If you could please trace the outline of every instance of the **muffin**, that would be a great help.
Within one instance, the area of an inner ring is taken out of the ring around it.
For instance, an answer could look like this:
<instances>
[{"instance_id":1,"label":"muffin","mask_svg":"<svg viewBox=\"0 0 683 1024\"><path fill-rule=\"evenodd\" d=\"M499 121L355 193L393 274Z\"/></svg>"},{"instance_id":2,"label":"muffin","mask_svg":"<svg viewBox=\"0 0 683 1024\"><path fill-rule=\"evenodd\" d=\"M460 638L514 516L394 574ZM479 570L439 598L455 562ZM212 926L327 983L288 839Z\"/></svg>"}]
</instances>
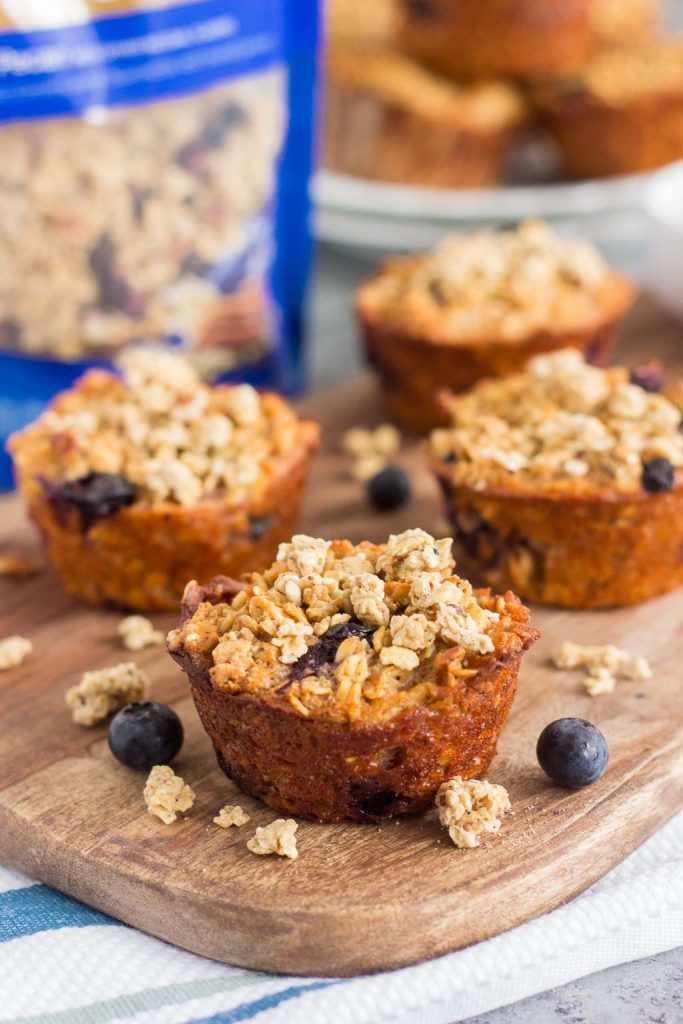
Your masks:
<instances>
[{"instance_id":1,"label":"muffin","mask_svg":"<svg viewBox=\"0 0 683 1024\"><path fill-rule=\"evenodd\" d=\"M276 562L263 575L251 573L242 585L221 578L204 587L192 582L185 593L183 624L168 636L169 652L188 675L199 716L215 748L221 768L246 792L256 796L278 811L324 822L368 822L423 810L431 804L439 785L452 776L476 777L486 772L514 695L521 656L539 635L529 624L529 612L511 592L497 598L488 591L475 592L467 582L454 574L450 540L436 540L418 528L390 537L386 544L331 542L301 535L280 546Z\"/></svg>"},{"instance_id":2,"label":"muffin","mask_svg":"<svg viewBox=\"0 0 683 1024\"><path fill-rule=\"evenodd\" d=\"M391 416L404 425L422 431L449 420L436 395L443 387L455 392L470 388L480 377L509 375L521 369L532 355L571 345L583 350L590 362L605 362L612 346L616 324L633 299L633 285L610 269L590 242L558 238L545 222L527 222L516 230L495 233L487 231L447 238L432 253L392 260L361 286L357 294L356 311L369 362L379 373L386 406Z\"/></svg>"},{"instance_id":3,"label":"muffin","mask_svg":"<svg viewBox=\"0 0 683 1024\"><path fill-rule=\"evenodd\" d=\"M398 32L399 43L406 53L448 75L471 78L506 77L525 79L559 69L578 67L590 54L595 41L591 19L591 0L562 0L556 3L545 0L402 0L402 22Z\"/></svg>"},{"instance_id":4,"label":"muffin","mask_svg":"<svg viewBox=\"0 0 683 1024\"><path fill-rule=\"evenodd\" d=\"M43 537L49 559L69 593L92 604L110 603L144 611L176 608L188 579L220 572L233 574L270 564L280 542L291 534L311 454L317 446L318 428L311 422L299 420L287 402L275 394L260 394L248 385L206 386L187 361L164 350L131 350L123 360L124 380L105 370L90 370L71 389L59 395L39 419L9 440L18 487Z\"/></svg>"},{"instance_id":5,"label":"muffin","mask_svg":"<svg viewBox=\"0 0 683 1024\"><path fill-rule=\"evenodd\" d=\"M535 87L534 98L542 121L560 148L567 173L574 177L598 177L648 171L683 157L683 39L655 41L632 49L614 49L600 53L578 72L548 79Z\"/></svg>"},{"instance_id":6,"label":"muffin","mask_svg":"<svg viewBox=\"0 0 683 1024\"><path fill-rule=\"evenodd\" d=\"M326 107L325 164L333 170L356 177L445 188L475 187L489 185L499 180L509 147L525 117L526 107L517 91L507 84L490 82L462 86L435 75L398 53L337 49L329 54Z\"/></svg>"},{"instance_id":7,"label":"muffin","mask_svg":"<svg viewBox=\"0 0 683 1024\"><path fill-rule=\"evenodd\" d=\"M653 36L658 28L662 12L660 0L592 0L590 13L592 28L597 43L603 47L626 46L640 43Z\"/></svg>"},{"instance_id":8,"label":"muffin","mask_svg":"<svg viewBox=\"0 0 683 1024\"><path fill-rule=\"evenodd\" d=\"M630 372L621 366L602 371L585 363L579 352L569 349L533 359L525 373L503 380L482 381L471 393L447 400L453 426L433 433L430 444L431 461L446 498L447 510L455 531L454 551L459 565L476 580L497 587L513 587L526 600L573 608L592 608L629 605L660 595L683 584L683 442L681 410L659 392L662 375L650 366Z\"/></svg>"}]
</instances>

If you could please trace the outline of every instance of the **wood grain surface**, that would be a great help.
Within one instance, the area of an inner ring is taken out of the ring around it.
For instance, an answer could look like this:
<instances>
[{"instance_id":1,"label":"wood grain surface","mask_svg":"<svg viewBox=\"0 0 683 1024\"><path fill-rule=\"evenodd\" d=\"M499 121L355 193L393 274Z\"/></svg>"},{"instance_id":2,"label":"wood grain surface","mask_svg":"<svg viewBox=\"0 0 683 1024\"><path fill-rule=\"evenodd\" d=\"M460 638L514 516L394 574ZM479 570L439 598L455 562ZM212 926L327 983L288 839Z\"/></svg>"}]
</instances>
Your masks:
<instances>
[{"instance_id":1,"label":"wood grain surface","mask_svg":"<svg viewBox=\"0 0 683 1024\"><path fill-rule=\"evenodd\" d=\"M252 856L245 846L255 827L276 817L256 801L241 795L219 770L195 714L183 675L159 647L130 656L115 636L119 613L80 607L64 596L48 571L30 580L0 582L0 635L19 633L32 638L36 649L23 666L0 674L0 859L136 927L201 954L238 965L279 972L345 975L412 963L484 939L559 905L594 882L683 806L683 601L679 592L630 610L578 613L538 608L533 619L544 635L524 661L518 695L488 777L509 788L514 811L499 834L474 851L456 851L432 815L375 826L323 826L302 822L298 833L300 856L297 862ZM154 698L174 704L186 727L186 743L174 767L197 791L196 805L185 818L168 827L147 813L141 796L145 779L116 763L108 750L105 726L87 730L70 723L63 692L85 671L132 657L151 674ZM419 446L410 446L403 460L412 468L416 494L410 506L390 517L370 513L337 448L345 426L381 419L371 380L362 378L305 404L324 424L324 448L310 482L301 529L320 535L381 540L394 531L416 525L438 532L440 512L437 490L421 466ZM544 724L565 714L588 717L603 729L610 745L610 763L603 780L575 794L551 786L535 763L535 742ZM615 643L651 660L655 678L649 682L620 682L614 694L595 699L586 696L578 674L549 669L548 654L563 639L592 643ZM642 303L629 322L621 351L627 361L658 356L683 371L683 335ZM15 497L1 504L0 545L36 545ZM253 820L241 829L220 830L210 822L219 806L239 801ZM157 625L170 628L175 617L158 616Z\"/></svg>"}]
</instances>

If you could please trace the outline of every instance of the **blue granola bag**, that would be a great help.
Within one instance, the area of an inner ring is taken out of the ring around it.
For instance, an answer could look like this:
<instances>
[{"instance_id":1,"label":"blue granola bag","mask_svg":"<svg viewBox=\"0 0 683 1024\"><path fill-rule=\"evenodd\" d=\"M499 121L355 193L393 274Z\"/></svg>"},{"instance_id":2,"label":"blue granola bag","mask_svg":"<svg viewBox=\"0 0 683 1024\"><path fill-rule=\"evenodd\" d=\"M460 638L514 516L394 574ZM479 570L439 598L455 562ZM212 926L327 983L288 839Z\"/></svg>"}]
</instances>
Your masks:
<instances>
[{"instance_id":1,"label":"blue granola bag","mask_svg":"<svg viewBox=\"0 0 683 1024\"><path fill-rule=\"evenodd\" d=\"M316 0L190 0L0 0L0 440L35 416L52 393L68 385L88 364L109 362L125 344L163 339L182 348L209 379L233 377L291 392L300 385L301 314L309 263L308 186L311 165L318 17ZM0 484L8 484L8 464L0 464Z\"/></svg>"}]
</instances>

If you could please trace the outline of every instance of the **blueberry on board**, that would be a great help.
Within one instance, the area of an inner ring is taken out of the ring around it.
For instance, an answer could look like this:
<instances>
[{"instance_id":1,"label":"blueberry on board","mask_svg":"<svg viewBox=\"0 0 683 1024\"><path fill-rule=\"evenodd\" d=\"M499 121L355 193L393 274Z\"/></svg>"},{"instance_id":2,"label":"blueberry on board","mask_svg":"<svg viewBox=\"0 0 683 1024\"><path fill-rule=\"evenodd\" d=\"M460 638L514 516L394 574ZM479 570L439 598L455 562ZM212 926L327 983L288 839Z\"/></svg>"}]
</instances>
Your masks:
<instances>
[{"instance_id":1,"label":"blueberry on board","mask_svg":"<svg viewBox=\"0 0 683 1024\"><path fill-rule=\"evenodd\" d=\"M408 476L399 466L387 466L372 477L367 484L367 491L370 502L380 511L391 511L398 508L407 502L411 496L411 485Z\"/></svg>"},{"instance_id":2,"label":"blueberry on board","mask_svg":"<svg viewBox=\"0 0 683 1024\"><path fill-rule=\"evenodd\" d=\"M655 457L643 463L642 476L642 485L645 490L652 493L659 493L671 491L674 484L674 468L670 461L663 457Z\"/></svg>"},{"instance_id":3,"label":"blueberry on board","mask_svg":"<svg viewBox=\"0 0 683 1024\"><path fill-rule=\"evenodd\" d=\"M556 784L572 789L582 788L594 782L602 776L608 763L608 747L602 732L593 724L581 718L566 717L555 721L544 728L539 737L537 745L537 759L545 774Z\"/></svg>"},{"instance_id":4,"label":"blueberry on board","mask_svg":"<svg viewBox=\"0 0 683 1024\"><path fill-rule=\"evenodd\" d=\"M108 733L109 746L114 757L123 764L136 771L146 772L156 765L168 764L180 751L184 737L183 726L176 712L169 706L150 701L131 703L119 711L111 721Z\"/></svg>"},{"instance_id":5,"label":"blueberry on board","mask_svg":"<svg viewBox=\"0 0 683 1024\"><path fill-rule=\"evenodd\" d=\"M115 513L121 508L133 504L136 497L136 489L134 484L126 478L118 474L92 472L78 479L58 482L50 481L42 481L50 502L57 508L74 507L80 514L82 530L86 531L97 521Z\"/></svg>"}]
</instances>

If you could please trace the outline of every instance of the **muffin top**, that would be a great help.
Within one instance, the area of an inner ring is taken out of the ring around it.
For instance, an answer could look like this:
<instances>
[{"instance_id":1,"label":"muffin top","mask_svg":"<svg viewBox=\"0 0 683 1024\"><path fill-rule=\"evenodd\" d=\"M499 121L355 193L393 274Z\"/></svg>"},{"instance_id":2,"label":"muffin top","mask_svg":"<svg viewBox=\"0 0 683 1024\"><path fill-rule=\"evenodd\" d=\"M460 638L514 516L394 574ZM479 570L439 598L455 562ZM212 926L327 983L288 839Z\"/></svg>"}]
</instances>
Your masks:
<instances>
[{"instance_id":1,"label":"muffin top","mask_svg":"<svg viewBox=\"0 0 683 1024\"><path fill-rule=\"evenodd\" d=\"M186 507L214 497L236 505L262 492L274 476L284 473L303 446L314 447L317 431L313 424L299 420L291 406L274 393L261 394L246 384L212 387L203 383L187 360L162 348L130 349L120 360L122 376L103 370L89 370L72 389L60 394L38 420L11 438L8 446L23 477L38 479L51 494L58 484L85 482L96 488L101 477L109 493L118 479L118 491L129 493L130 500L120 504L172 504Z\"/></svg>"},{"instance_id":2,"label":"muffin top","mask_svg":"<svg viewBox=\"0 0 683 1024\"><path fill-rule=\"evenodd\" d=\"M389 104L408 110L430 121L447 122L485 132L498 130L523 120L526 108L521 96L515 88L502 82L490 82L461 86L450 80L439 77L408 58L396 52L358 49L336 49L329 55L328 66L330 75L337 84L371 92Z\"/></svg>"},{"instance_id":3,"label":"muffin top","mask_svg":"<svg viewBox=\"0 0 683 1024\"><path fill-rule=\"evenodd\" d=\"M588 241L559 238L545 221L529 221L515 230L499 232L486 231L446 238L430 254L391 261L359 289L357 307L362 317L430 341L455 344L489 340L517 342L544 331L558 332L591 328L612 314L616 304L621 308L630 289L625 281L612 272L596 248Z\"/></svg>"},{"instance_id":4,"label":"muffin top","mask_svg":"<svg viewBox=\"0 0 683 1024\"><path fill-rule=\"evenodd\" d=\"M446 400L453 422L452 428L434 431L430 441L431 453L454 483L481 490L501 488L506 491L562 493L581 495L664 491L672 489L683 465L683 439L680 409L655 389L661 388L661 374L654 366L632 371L619 367L602 370L587 364L578 350L566 349L531 359L525 372L505 379L484 381L467 394Z\"/></svg>"},{"instance_id":5,"label":"muffin top","mask_svg":"<svg viewBox=\"0 0 683 1024\"><path fill-rule=\"evenodd\" d=\"M192 617L168 636L171 653L187 652L200 664L208 667L213 686L219 691L254 695L277 704L287 703L300 716L315 715L338 721L381 721L408 707L433 706L473 682L483 665L512 652L518 653L531 642L527 611L511 593L501 597L474 591L469 583L454 574L450 539L436 540L420 528L391 536L385 545L323 540L299 534L280 546L277 560L266 573L247 576L245 589L229 601L199 603Z\"/></svg>"},{"instance_id":6,"label":"muffin top","mask_svg":"<svg viewBox=\"0 0 683 1024\"><path fill-rule=\"evenodd\" d=\"M546 95L552 103L554 97L566 98L569 103L576 97L580 99L586 97L605 105L616 106L626 105L649 96L680 92L683 87L683 37L664 40L657 40L627 49L614 48L601 51L595 56L579 71L566 76L562 76L540 87L540 97L542 104Z\"/></svg>"}]
</instances>

